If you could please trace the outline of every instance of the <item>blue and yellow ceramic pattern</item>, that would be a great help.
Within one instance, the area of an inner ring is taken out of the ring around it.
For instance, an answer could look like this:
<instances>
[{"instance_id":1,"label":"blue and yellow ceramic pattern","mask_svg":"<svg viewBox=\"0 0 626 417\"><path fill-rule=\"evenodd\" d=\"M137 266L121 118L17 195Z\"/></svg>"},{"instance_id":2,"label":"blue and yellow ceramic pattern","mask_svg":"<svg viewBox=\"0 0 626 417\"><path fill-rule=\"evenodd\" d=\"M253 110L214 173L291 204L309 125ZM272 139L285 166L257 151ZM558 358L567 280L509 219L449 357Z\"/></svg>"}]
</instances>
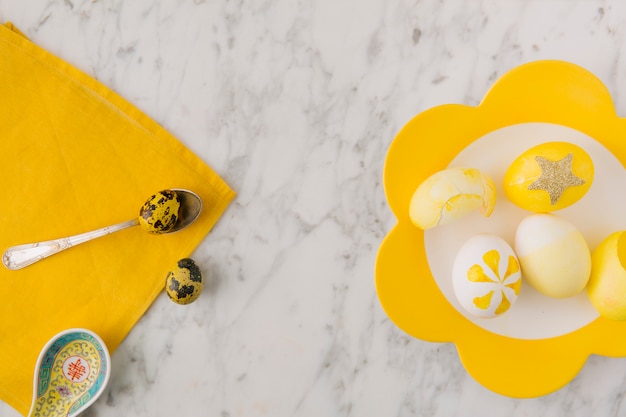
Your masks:
<instances>
[{"instance_id":1,"label":"blue and yellow ceramic pattern","mask_svg":"<svg viewBox=\"0 0 626 417\"><path fill-rule=\"evenodd\" d=\"M107 383L110 372L110 357L106 346L100 338L92 332L84 329L71 329L56 335L44 348L40 354L35 373L33 401L29 417L46 416L52 417L69 416L76 416L94 402L102 392Z\"/></svg>"}]
</instances>

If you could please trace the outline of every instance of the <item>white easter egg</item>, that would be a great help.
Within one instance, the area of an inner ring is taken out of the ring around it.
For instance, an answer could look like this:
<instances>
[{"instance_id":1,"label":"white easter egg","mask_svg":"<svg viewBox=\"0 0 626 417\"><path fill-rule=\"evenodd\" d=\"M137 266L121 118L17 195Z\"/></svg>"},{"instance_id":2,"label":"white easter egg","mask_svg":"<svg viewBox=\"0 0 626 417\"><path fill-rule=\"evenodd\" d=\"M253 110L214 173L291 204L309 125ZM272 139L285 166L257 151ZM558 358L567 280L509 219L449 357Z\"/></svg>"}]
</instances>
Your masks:
<instances>
[{"instance_id":1,"label":"white easter egg","mask_svg":"<svg viewBox=\"0 0 626 417\"><path fill-rule=\"evenodd\" d=\"M591 272L591 253L583 236L574 225L564 219L553 214L545 213L531 214L522 220L518 226L515 237L515 250L519 259L524 279L542 294L556 298L567 298L575 295L584 289L588 282Z\"/></svg>"},{"instance_id":2,"label":"white easter egg","mask_svg":"<svg viewBox=\"0 0 626 417\"><path fill-rule=\"evenodd\" d=\"M480 234L469 239L460 249L453 264L452 276L453 290L461 306L469 313L477 317L492 318L505 313L516 302L521 286L521 274L518 260L511 246L503 239L498 236L489 234Z\"/></svg>"}]
</instances>

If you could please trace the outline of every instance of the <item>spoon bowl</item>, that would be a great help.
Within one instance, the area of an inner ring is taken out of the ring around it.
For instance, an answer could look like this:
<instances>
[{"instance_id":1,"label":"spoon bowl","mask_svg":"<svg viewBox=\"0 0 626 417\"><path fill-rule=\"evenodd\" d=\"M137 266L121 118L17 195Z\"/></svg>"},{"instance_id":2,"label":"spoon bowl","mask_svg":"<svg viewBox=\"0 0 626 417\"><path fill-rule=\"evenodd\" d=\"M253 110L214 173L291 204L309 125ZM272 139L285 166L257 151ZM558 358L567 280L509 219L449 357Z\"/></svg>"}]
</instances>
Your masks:
<instances>
[{"instance_id":1,"label":"spoon bowl","mask_svg":"<svg viewBox=\"0 0 626 417\"><path fill-rule=\"evenodd\" d=\"M198 217L202 211L203 205L201 198L195 193L191 191L182 189L174 189L178 195L180 202L180 209L177 223L166 233L173 233L183 229L192 224Z\"/></svg>"},{"instance_id":2,"label":"spoon bowl","mask_svg":"<svg viewBox=\"0 0 626 417\"><path fill-rule=\"evenodd\" d=\"M94 403L104 390L108 382L111 370L110 356L106 345L98 335L88 329L74 328L59 333L49 340L40 353L35 368L33 390L33 397L28 417L58 417L65 416L72 417L77 415Z\"/></svg>"},{"instance_id":3,"label":"spoon bowl","mask_svg":"<svg viewBox=\"0 0 626 417\"><path fill-rule=\"evenodd\" d=\"M130 227L139 225L139 218L137 217L125 222L73 236L41 242L25 244L14 246L6 250L3 255L2 260L5 267L11 270L17 270L25 267L71 247ZM178 219L175 225L163 233L167 234L179 231L191 225L198 217L202 211L203 205L201 198L195 193L189 190L181 189L172 189L178 195L180 202L180 206Z\"/></svg>"}]
</instances>

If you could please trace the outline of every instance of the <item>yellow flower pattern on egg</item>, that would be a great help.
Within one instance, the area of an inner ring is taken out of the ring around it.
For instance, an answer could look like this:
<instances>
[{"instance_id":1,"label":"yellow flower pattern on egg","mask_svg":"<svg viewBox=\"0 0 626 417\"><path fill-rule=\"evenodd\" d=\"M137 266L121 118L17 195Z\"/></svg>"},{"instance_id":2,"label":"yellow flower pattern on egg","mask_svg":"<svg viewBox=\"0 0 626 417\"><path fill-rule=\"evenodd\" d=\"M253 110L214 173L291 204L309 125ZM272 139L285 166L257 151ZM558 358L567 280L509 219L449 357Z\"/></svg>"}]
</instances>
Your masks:
<instances>
[{"instance_id":1,"label":"yellow flower pattern on egg","mask_svg":"<svg viewBox=\"0 0 626 417\"><path fill-rule=\"evenodd\" d=\"M477 264L473 265L469 270L467 276L468 280L472 282L479 282L500 284L512 289L517 297L521 287L521 279L517 279L510 283L506 283L509 277L520 271L519 264L516 258L510 255L508 257L507 268L504 277L500 277L498 269L500 261L500 253L496 250L491 250L483 255L483 260L495 277L493 278L486 274L482 266ZM473 302L476 307L483 310L487 310L491 304L495 290L490 290L486 295L473 298ZM501 293L501 300L498 306L495 310L496 315L502 314L510 308L511 304L506 295L503 289L498 289Z\"/></svg>"},{"instance_id":2,"label":"yellow flower pattern on egg","mask_svg":"<svg viewBox=\"0 0 626 417\"><path fill-rule=\"evenodd\" d=\"M501 315L509 310L518 297L521 287L521 273L519 261L509 244L497 235L477 235L467 241L458 253L453 266L453 288L457 299L465 311L474 316L491 318Z\"/></svg>"}]
</instances>

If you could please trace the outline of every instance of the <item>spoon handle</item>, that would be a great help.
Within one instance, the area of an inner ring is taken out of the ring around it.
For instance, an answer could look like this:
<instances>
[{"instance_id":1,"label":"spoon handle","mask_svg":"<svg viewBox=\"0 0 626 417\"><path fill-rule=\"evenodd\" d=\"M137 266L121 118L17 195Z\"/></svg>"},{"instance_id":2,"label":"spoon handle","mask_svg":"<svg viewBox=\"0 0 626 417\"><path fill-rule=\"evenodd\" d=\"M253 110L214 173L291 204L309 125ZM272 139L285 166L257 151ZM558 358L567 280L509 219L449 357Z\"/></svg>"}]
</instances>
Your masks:
<instances>
[{"instance_id":1,"label":"spoon handle","mask_svg":"<svg viewBox=\"0 0 626 417\"><path fill-rule=\"evenodd\" d=\"M98 238L139 224L138 219L134 219L125 222L69 237L62 238L41 242L20 245L11 247L5 251L2 260L5 266L11 270L15 270L23 268L36 262L69 248L96 238Z\"/></svg>"}]
</instances>

